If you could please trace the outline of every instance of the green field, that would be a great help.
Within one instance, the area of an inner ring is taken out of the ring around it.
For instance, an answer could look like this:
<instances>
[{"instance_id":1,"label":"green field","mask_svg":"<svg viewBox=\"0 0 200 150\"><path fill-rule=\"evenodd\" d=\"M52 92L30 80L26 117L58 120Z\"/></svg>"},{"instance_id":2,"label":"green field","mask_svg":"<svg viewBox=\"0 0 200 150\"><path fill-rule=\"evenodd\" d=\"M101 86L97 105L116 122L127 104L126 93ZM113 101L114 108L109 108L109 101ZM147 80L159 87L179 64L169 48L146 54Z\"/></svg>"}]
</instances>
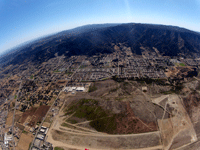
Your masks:
<instances>
[{"instance_id":1,"label":"green field","mask_svg":"<svg viewBox=\"0 0 200 150\"><path fill-rule=\"evenodd\" d=\"M178 64L181 66L185 66L185 64L183 63Z\"/></svg>"},{"instance_id":2,"label":"green field","mask_svg":"<svg viewBox=\"0 0 200 150\"><path fill-rule=\"evenodd\" d=\"M64 150L64 149L59 147L55 147L54 150Z\"/></svg>"},{"instance_id":3,"label":"green field","mask_svg":"<svg viewBox=\"0 0 200 150\"><path fill-rule=\"evenodd\" d=\"M92 121L88 124L92 127L98 131L101 132L111 133L111 135L116 128L116 126L115 115L108 111L106 111L99 106L98 105L98 101L91 99L82 99L76 104L74 104L67 109L66 111L66 115L71 114L75 112L76 113L72 116L75 117L80 118L84 118ZM72 119L66 122L72 123L76 123L76 121ZM62 125L65 126L65 124Z\"/></svg>"}]
</instances>

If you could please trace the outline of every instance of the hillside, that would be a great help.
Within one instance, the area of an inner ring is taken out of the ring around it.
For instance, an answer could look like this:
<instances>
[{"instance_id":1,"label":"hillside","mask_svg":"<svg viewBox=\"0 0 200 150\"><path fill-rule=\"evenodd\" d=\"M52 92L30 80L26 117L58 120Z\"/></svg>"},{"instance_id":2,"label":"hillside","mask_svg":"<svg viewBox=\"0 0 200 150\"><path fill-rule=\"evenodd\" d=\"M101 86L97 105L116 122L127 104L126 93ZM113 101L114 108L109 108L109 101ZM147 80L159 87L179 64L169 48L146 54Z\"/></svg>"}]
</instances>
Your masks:
<instances>
[{"instance_id":1,"label":"hillside","mask_svg":"<svg viewBox=\"0 0 200 150\"><path fill-rule=\"evenodd\" d=\"M166 56L174 56L193 57L198 56L200 49L200 34L186 29L172 26L157 25L143 24L138 24L130 23L128 24L117 24L95 25L90 25L81 27L66 31L64 31L54 35L40 39L25 46L12 53L1 58L0 63L8 62L4 65L11 64L21 64L25 62L29 62L40 63L47 61L51 58L55 57L55 54L59 55L64 55L68 57L75 55L86 55L90 56L98 54L111 53L115 51L113 47L120 43L125 43L126 47L130 47L133 53L137 55L141 55L145 51L151 52L155 52L155 47L161 55Z\"/></svg>"}]
</instances>

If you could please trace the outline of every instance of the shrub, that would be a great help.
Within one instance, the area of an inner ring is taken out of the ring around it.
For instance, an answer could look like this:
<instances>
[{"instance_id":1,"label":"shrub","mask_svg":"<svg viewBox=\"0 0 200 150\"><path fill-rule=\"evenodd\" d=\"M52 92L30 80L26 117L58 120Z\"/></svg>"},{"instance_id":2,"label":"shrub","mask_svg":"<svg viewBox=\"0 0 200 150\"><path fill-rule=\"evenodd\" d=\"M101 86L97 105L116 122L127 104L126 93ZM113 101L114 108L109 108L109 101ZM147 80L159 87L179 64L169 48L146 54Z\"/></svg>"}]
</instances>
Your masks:
<instances>
[{"instance_id":1,"label":"shrub","mask_svg":"<svg viewBox=\"0 0 200 150\"><path fill-rule=\"evenodd\" d=\"M97 90L97 86L96 88L95 84L92 86L90 86L88 92L93 92Z\"/></svg>"},{"instance_id":2,"label":"shrub","mask_svg":"<svg viewBox=\"0 0 200 150\"><path fill-rule=\"evenodd\" d=\"M64 149L59 147L55 147L54 150L64 150Z\"/></svg>"}]
</instances>

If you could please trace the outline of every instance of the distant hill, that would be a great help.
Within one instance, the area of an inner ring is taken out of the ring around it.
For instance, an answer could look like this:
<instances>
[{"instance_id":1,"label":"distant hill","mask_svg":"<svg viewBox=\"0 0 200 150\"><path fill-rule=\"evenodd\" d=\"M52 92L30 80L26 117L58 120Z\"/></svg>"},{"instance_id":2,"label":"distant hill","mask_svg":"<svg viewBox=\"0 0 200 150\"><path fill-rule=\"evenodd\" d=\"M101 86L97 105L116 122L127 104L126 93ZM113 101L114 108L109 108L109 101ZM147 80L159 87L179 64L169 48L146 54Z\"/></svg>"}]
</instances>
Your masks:
<instances>
[{"instance_id":1,"label":"distant hill","mask_svg":"<svg viewBox=\"0 0 200 150\"><path fill-rule=\"evenodd\" d=\"M125 43L127 47L131 47L132 52L138 55L141 55L144 48L148 49L150 51L154 51L153 47L157 48L161 55L166 56L176 56L191 57L198 56L200 51L200 34L196 32L186 29L173 26L158 25L150 24L142 24L130 23L128 24L108 24L92 25L88 25L65 31L46 37L30 43L14 52L0 59L0 63L6 62L6 64L20 64L25 62L30 61L37 63L41 63L51 58L55 57L55 54L68 56L77 55L88 55L90 56L101 53L111 53L114 51L113 44Z\"/></svg>"}]
</instances>

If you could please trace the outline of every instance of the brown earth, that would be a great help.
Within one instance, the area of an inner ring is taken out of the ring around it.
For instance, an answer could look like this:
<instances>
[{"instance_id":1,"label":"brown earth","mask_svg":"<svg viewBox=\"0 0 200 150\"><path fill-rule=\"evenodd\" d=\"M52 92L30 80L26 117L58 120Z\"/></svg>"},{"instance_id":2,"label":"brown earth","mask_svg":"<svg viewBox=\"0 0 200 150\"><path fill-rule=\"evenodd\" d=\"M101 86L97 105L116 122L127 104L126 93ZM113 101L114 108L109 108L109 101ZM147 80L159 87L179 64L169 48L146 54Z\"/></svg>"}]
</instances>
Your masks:
<instances>
[{"instance_id":1,"label":"brown earth","mask_svg":"<svg viewBox=\"0 0 200 150\"><path fill-rule=\"evenodd\" d=\"M193 92L191 93L185 98L183 98L183 100L186 110L191 118L192 116L192 110L196 107L200 106L200 94L197 92Z\"/></svg>"},{"instance_id":2,"label":"brown earth","mask_svg":"<svg viewBox=\"0 0 200 150\"><path fill-rule=\"evenodd\" d=\"M149 99L147 95L145 95L140 88L143 86L138 83L125 81L125 82L118 83L112 80L108 80L104 81L91 83L96 86L97 90L92 92L86 93L77 93L75 97L68 98L65 104L65 110L72 105L76 105L82 98L89 99L93 99L97 101L99 106L104 110L109 112L108 117L105 121L106 125L105 125L108 129L110 134L121 134L140 133L156 131L158 130L156 123L157 117L162 119L163 109L158 106L153 104ZM92 128L89 124L93 120L88 120L81 118L81 119L74 116L70 116L69 123L75 122L73 124L77 124L82 127L85 127L90 129ZM112 125L117 128L110 128L110 125ZM112 124L108 121L113 121L113 124ZM103 132L105 131L100 131Z\"/></svg>"},{"instance_id":3,"label":"brown earth","mask_svg":"<svg viewBox=\"0 0 200 150\"><path fill-rule=\"evenodd\" d=\"M37 109L33 115L31 120L28 125L32 127L34 127L35 126L37 122L41 122L43 117L45 116L50 107L50 106L43 105L41 106Z\"/></svg>"},{"instance_id":4,"label":"brown earth","mask_svg":"<svg viewBox=\"0 0 200 150\"><path fill-rule=\"evenodd\" d=\"M142 133L146 132L155 131L157 130L157 127L155 123L154 122L148 123L146 123L134 115L133 111L130 106L130 103L128 102L126 102L127 106L127 110L125 114L123 115L117 115L116 119L117 125L117 129L116 129L118 134L123 134L138 133Z\"/></svg>"},{"instance_id":5,"label":"brown earth","mask_svg":"<svg viewBox=\"0 0 200 150\"><path fill-rule=\"evenodd\" d=\"M20 123L22 123L23 124L26 120L28 116L32 116L35 112L35 111L38 109L34 107L30 108L32 109L26 110L27 111L23 113L21 119L20 118Z\"/></svg>"},{"instance_id":6,"label":"brown earth","mask_svg":"<svg viewBox=\"0 0 200 150\"><path fill-rule=\"evenodd\" d=\"M28 150L29 146L29 145L32 141L34 136L31 134L26 134L22 133L20 139L20 140L16 148L16 150Z\"/></svg>"}]
</instances>

